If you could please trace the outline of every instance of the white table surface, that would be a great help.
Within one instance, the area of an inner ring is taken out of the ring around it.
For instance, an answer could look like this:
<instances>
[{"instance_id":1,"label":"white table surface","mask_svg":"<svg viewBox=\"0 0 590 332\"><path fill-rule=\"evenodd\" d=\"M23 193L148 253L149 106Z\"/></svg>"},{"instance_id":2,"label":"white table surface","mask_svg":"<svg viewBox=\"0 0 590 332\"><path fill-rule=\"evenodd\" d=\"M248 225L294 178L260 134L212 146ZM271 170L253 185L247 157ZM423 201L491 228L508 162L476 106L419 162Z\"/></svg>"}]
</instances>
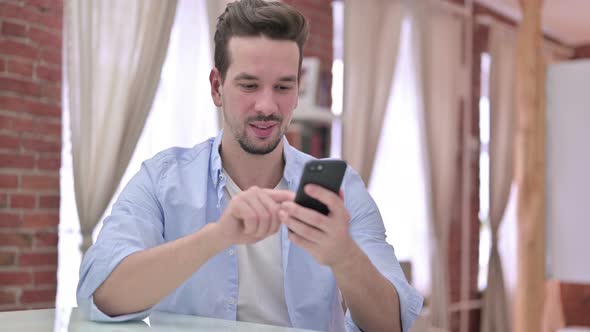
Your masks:
<instances>
[{"instance_id":1,"label":"white table surface","mask_svg":"<svg viewBox=\"0 0 590 332\"><path fill-rule=\"evenodd\" d=\"M59 332L72 331L105 332L133 332L137 331L168 332L200 331L227 332L249 332L253 331L262 332L303 332L307 330L288 328L257 324L183 315L172 314L160 312L154 312L144 321L117 323L103 323L91 322L84 319L77 308L66 308L64 309L51 309L4 312L0 312L0 331L23 332Z\"/></svg>"}]
</instances>

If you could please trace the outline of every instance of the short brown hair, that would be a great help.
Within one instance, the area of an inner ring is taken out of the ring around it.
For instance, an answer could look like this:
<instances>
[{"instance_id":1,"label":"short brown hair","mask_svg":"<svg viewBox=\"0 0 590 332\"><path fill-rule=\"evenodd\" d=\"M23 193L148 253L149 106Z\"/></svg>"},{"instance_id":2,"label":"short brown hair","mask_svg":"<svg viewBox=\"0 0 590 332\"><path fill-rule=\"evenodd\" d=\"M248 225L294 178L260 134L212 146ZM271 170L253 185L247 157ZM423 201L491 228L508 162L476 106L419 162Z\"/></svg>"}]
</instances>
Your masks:
<instances>
[{"instance_id":1,"label":"short brown hair","mask_svg":"<svg viewBox=\"0 0 590 332\"><path fill-rule=\"evenodd\" d=\"M289 40L297 43L299 50L299 69L300 71L303 55L303 48L308 36L309 27L306 18L299 12L290 6L279 2L269 2L261 0L242 0L227 4L224 12L219 16L214 37L215 48L214 53L215 66L219 71L223 82L231 61L228 46L230 38L234 36L246 37L261 36L277 40Z\"/></svg>"}]
</instances>

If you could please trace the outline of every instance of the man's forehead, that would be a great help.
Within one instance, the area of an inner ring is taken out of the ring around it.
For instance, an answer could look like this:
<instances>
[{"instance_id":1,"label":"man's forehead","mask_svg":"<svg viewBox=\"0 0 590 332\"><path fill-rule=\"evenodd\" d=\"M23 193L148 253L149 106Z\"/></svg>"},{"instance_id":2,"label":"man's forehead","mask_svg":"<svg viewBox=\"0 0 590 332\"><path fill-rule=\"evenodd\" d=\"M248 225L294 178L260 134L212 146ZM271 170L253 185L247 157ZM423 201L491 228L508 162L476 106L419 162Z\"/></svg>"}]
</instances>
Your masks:
<instances>
[{"instance_id":1,"label":"man's forehead","mask_svg":"<svg viewBox=\"0 0 590 332\"><path fill-rule=\"evenodd\" d=\"M254 78L260 78L259 76L265 74L272 74L280 77L290 81L292 76L297 76L299 68L299 50L297 45L294 41L286 40L272 40L265 37L232 37L229 42L228 47L229 66L228 70L235 79L239 75L241 79Z\"/></svg>"},{"instance_id":2,"label":"man's forehead","mask_svg":"<svg viewBox=\"0 0 590 332\"><path fill-rule=\"evenodd\" d=\"M299 59L299 50L296 42L289 40L276 40L265 38L267 37L233 37L229 40L228 47L228 54L230 62L243 61L254 61L258 60L263 61L276 60L280 60L284 62L291 60L298 63Z\"/></svg>"},{"instance_id":3,"label":"man's forehead","mask_svg":"<svg viewBox=\"0 0 590 332\"><path fill-rule=\"evenodd\" d=\"M290 45L298 49L297 43L293 40L285 39L276 39L270 38L262 34L254 36L233 36L229 38L228 45L237 44L249 44L258 43L275 44Z\"/></svg>"}]
</instances>

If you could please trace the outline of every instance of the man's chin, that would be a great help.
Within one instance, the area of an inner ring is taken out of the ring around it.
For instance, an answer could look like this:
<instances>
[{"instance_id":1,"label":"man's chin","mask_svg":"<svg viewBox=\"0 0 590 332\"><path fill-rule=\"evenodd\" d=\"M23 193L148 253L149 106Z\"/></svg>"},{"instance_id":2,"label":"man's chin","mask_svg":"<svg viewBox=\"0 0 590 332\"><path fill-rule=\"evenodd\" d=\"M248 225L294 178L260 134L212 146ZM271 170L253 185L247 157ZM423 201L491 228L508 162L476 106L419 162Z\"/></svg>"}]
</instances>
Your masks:
<instances>
[{"instance_id":1,"label":"man's chin","mask_svg":"<svg viewBox=\"0 0 590 332\"><path fill-rule=\"evenodd\" d=\"M276 149L280 143L281 139L279 138L268 138L264 139L254 138L255 139L250 139L246 141L242 140L238 140L242 149L246 152L250 154L257 155L265 155L270 153Z\"/></svg>"}]
</instances>

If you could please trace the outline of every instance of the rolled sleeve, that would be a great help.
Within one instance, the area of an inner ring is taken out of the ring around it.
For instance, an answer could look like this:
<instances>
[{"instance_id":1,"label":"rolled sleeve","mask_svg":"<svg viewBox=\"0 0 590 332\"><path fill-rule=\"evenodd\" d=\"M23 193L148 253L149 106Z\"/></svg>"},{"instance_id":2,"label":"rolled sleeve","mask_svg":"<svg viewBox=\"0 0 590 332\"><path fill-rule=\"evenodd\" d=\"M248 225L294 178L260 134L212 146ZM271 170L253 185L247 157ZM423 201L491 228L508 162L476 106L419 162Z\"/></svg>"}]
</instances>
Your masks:
<instances>
[{"instance_id":1,"label":"rolled sleeve","mask_svg":"<svg viewBox=\"0 0 590 332\"><path fill-rule=\"evenodd\" d=\"M116 316L110 316L102 312L95 304L93 295L96 290L125 258L133 253L142 250L139 248L134 248L122 245L118 245L112 250L105 250L96 245L90 248L81 267L80 281L78 286L77 297L78 304L83 314L87 319L95 321L115 322L131 320L141 320L149 315L150 309L142 312Z\"/></svg>"},{"instance_id":2,"label":"rolled sleeve","mask_svg":"<svg viewBox=\"0 0 590 332\"><path fill-rule=\"evenodd\" d=\"M360 177L356 172L349 168L344 188L346 201L345 203L351 215L351 221L350 230L352 237L382 275L392 283L396 290L399 298L402 331L409 331L420 312L423 304L423 298L407 281L396 257L392 246L386 242L385 228L376 204L367 191ZM352 319L350 311L346 313L346 327L348 331L360 331Z\"/></svg>"},{"instance_id":3,"label":"rolled sleeve","mask_svg":"<svg viewBox=\"0 0 590 332\"><path fill-rule=\"evenodd\" d=\"M142 319L148 316L151 309L140 312L111 317L104 313L95 305L93 295L96 290L125 258L134 253L163 243L163 216L156 197L157 190L148 167L144 163L141 170L133 178L125 188L114 205L111 215L106 218L96 243L89 248L82 261L80 269L80 277L77 292L77 301L83 315L88 319L95 321L108 321L113 322Z\"/></svg>"},{"instance_id":4,"label":"rolled sleeve","mask_svg":"<svg viewBox=\"0 0 590 332\"><path fill-rule=\"evenodd\" d=\"M423 297L408 283L403 274L399 275L395 272L385 271L376 264L372 259L373 263L377 268L394 286L398 295L400 306L400 313L402 329L404 332L409 331L420 312L423 304ZM353 332L360 332L360 330L354 322L349 309L346 314L346 325L347 331ZM389 263L389 265L399 265L399 264L393 255L394 263ZM373 255L368 253L367 254L371 259ZM394 270L390 268L389 270Z\"/></svg>"}]
</instances>

